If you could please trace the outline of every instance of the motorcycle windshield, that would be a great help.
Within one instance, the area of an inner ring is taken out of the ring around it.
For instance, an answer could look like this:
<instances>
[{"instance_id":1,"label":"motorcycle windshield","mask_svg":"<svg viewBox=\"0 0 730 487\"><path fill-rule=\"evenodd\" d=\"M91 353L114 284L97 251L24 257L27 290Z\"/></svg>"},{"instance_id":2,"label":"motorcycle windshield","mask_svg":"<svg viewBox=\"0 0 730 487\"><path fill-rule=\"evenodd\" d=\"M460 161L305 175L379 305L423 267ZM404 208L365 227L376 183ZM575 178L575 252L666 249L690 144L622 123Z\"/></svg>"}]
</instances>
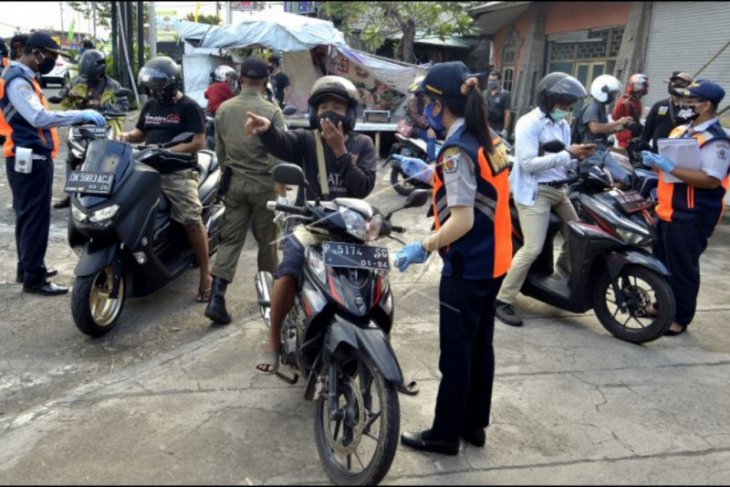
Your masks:
<instances>
[{"instance_id":1,"label":"motorcycle windshield","mask_svg":"<svg viewBox=\"0 0 730 487\"><path fill-rule=\"evenodd\" d=\"M81 203L86 207L90 207L106 201L115 193L129 173L133 170L132 147L128 144L112 140L104 139L98 139L90 142L89 146L86 153L86 157L80 169L82 171L114 174L114 180L111 195L99 195L85 194L80 197Z\"/></svg>"}]
</instances>

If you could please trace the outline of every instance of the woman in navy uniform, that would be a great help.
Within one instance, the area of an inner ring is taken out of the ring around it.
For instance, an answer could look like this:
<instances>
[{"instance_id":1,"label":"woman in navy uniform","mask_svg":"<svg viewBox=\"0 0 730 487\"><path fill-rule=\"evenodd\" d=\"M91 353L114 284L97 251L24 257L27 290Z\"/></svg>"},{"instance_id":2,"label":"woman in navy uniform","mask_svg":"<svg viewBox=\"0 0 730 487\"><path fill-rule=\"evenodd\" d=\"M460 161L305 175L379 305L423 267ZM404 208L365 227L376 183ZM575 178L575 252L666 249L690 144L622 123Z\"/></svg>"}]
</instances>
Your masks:
<instances>
[{"instance_id":1,"label":"woman in navy uniform","mask_svg":"<svg viewBox=\"0 0 730 487\"><path fill-rule=\"evenodd\" d=\"M461 61L435 64L422 82L427 104L425 111L430 126L437 130L447 129L446 140L438 155L435 170L424 164L418 169L420 178L433 183L433 211L435 232L422 241L408 244L397 253L396 265L402 272L412 263L423 263L431 251L438 251L444 261L440 286L440 370L442 374L432 428L417 433L404 433L401 438L402 443L416 449L454 455L458 454L460 436L479 448L485 444L485 429L489 422L494 368L493 337L496 296L504 276L510 266L512 253L507 155L499 137L489 129L477 81Z\"/></svg>"}]
</instances>

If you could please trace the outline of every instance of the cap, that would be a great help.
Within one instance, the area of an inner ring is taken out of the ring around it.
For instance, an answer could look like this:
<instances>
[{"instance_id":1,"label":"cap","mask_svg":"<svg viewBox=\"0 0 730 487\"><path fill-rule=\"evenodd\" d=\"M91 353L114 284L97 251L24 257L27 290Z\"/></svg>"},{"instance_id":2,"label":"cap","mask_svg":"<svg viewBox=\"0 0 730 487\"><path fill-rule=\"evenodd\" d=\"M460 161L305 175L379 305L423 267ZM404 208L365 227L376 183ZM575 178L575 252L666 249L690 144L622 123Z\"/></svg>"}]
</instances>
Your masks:
<instances>
[{"instance_id":1,"label":"cap","mask_svg":"<svg viewBox=\"0 0 730 487\"><path fill-rule=\"evenodd\" d=\"M245 59L241 65L241 69L240 72L242 77L253 79L261 79L267 77L269 73L268 65L260 59L251 57Z\"/></svg>"},{"instance_id":2,"label":"cap","mask_svg":"<svg viewBox=\"0 0 730 487\"><path fill-rule=\"evenodd\" d=\"M27 48L41 49L53 52L63 56L70 57L68 53L62 50L58 43L46 32L33 32L28 38L25 44Z\"/></svg>"},{"instance_id":3,"label":"cap","mask_svg":"<svg viewBox=\"0 0 730 487\"><path fill-rule=\"evenodd\" d=\"M686 83L690 83L693 81L693 77L690 73L678 71L673 71L671 77L664 80L665 83L669 83L676 80L682 80L688 82Z\"/></svg>"},{"instance_id":4,"label":"cap","mask_svg":"<svg viewBox=\"0 0 730 487\"><path fill-rule=\"evenodd\" d=\"M450 99L462 99L461 86L466 79L472 76L467 67L462 61L452 61L436 64L431 67L423 80L422 85L424 92L430 95L441 98Z\"/></svg>"},{"instance_id":5,"label":"cap","mask_svg":"<svg viewBox=\"0 0 730 487\"><path fill-rule=\"evenodd\" d=\"M719 104L725 95L724 89L717 84L709 80L698 80L693 82L686 88L677 88L677 90L682 96L702 98L703 99L714 103Z\"/></svg>"}]
</instances>

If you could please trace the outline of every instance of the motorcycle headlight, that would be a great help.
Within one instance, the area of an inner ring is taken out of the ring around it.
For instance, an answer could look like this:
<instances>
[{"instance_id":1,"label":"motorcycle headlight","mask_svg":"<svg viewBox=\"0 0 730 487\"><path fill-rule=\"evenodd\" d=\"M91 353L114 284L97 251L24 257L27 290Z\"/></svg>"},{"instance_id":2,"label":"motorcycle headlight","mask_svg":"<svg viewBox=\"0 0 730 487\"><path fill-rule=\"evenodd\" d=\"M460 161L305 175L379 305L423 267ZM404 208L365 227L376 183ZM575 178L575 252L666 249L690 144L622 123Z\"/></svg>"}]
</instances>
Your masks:
<instances>
[{"instance_id":1,"label":"motorcycle headlight","mask_svg":"<svg viewBox=\"0 0 730 487\"><path fill-rule=\"evenodd\" d=\"M383 220L381 215L375 215L370 220L366 220L360 213L345 207L341 205L339 212L346 226L347 232L351 235L365 242L375 240L380 236L380 232Z\"/></svg>"},{"instance_id":2,"label":"motorcycle headlight","mask_svg":"<svg viewBox=\"0 0 730 487\"><path fill-rule=\"evenodd\" d=\"M82 222L86 221L87 217L87 215L82 211L75 206L71 204L71 210L72 218L77 221Z\"/></svg>"},{"instance_id":3,"label":"motorcycle headlight","mask_svg":"<svg viewBox=\"0 0 730 487\"><path fill-rule=\"evenodd\" d=\"M120 207L117 203L108 207L93 212L89 218L90 221L94 223L104 223L114 217L118 211Z\"/></svg>"},{"instance_id":4,"label":"motorcycle headlight","mask_svg":"<svg viewBox=\"0 0 730 487\"><path fill-rule=\"evenodd\" d=\"M322 284L326 284L327 280L327 274L325 265L322 256L317 252L307 248L307 257L309 265L312 270L316 276Z\"/></svg>"},{"instance_id":5,"label":"motorcycle headlight","mask_svg":"<svg viewBox=\"0 0 730 487\"><path fill-rule=\"evenodd\" d=\"M621 238L627 243L631 245L642 246L648 245L651 240L651 236L640 232L634 231L619 227L615 230Z\"/></svg>"},{"instance_id":6,"label":"motorcycle headlight","mask_svg":"<svg viewBox=\"0 0 730 487\"><path fill-rule=\"evenodd\" d=\"M379 214L375 214L367 223L367 240L370 241L376 240L380 235L381 228L383 221L383 217Z\"/></svg>"}]
</instances>

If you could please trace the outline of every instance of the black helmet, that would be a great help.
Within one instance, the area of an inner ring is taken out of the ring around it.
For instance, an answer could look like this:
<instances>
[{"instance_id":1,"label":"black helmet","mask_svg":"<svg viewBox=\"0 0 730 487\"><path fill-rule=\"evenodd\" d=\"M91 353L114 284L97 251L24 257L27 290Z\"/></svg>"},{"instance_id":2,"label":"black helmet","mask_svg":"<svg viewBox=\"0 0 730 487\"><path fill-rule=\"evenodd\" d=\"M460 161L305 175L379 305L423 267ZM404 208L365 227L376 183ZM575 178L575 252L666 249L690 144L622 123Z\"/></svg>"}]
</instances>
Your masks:
<instances>
[{"instance_id":1,"label":"black helmet","mask_svg":"<svg viewBox=\"0 0 730 487\"><path fill-rule=\"evenodd\" d=\"M345 78L338 76L329 75L319 78L313 85L308 102L309 110L310 128L314 129L319 128L319 121L317 115L317 109L322 99L326 96L333 96L341 99L347 103L347 111L343 128L344 132L349 132L353 130L356 122L358 105L360 100L358 91L352 82Z\"/></svg>"},{"instance_id":2,"label":"black helmet","mask_svg":"<svg viewBox=\"0 0 730 487\"><path fill-rule=\"evenodd\" d=\"M586 97L588 94L584 86L575 78L565 73L559 72L555 72L547 75L538 83L537 90L538 106L546 115L550 113L555 103L575 103L578 99Z\"/></svg>"},{"instance_id":3,"label":"black helmet","mask_svg":"<svg viewBox=\"0 0 730 487\"><path fill-rule=\"evenodd\" d=\"M150 95L162 104L169 105L173 103L181 82L181 71L179 65L169 57L165 56L157 56L148 61L139 72L138 81L139 85L144 87Z\"/></svg>"},{"instance_id":4,"label":"black helmet","mask_svg":"<svg viewBox=\"0 0 730 487\"><path fill-rule=\"evenodd\" d=\"M106 69L106 63L105 56L99 51L95 49L88 49L82 55L79 62L79 75L89 81L94 81L100 79L105 75Z\"/></svg>"}]
</instances>

